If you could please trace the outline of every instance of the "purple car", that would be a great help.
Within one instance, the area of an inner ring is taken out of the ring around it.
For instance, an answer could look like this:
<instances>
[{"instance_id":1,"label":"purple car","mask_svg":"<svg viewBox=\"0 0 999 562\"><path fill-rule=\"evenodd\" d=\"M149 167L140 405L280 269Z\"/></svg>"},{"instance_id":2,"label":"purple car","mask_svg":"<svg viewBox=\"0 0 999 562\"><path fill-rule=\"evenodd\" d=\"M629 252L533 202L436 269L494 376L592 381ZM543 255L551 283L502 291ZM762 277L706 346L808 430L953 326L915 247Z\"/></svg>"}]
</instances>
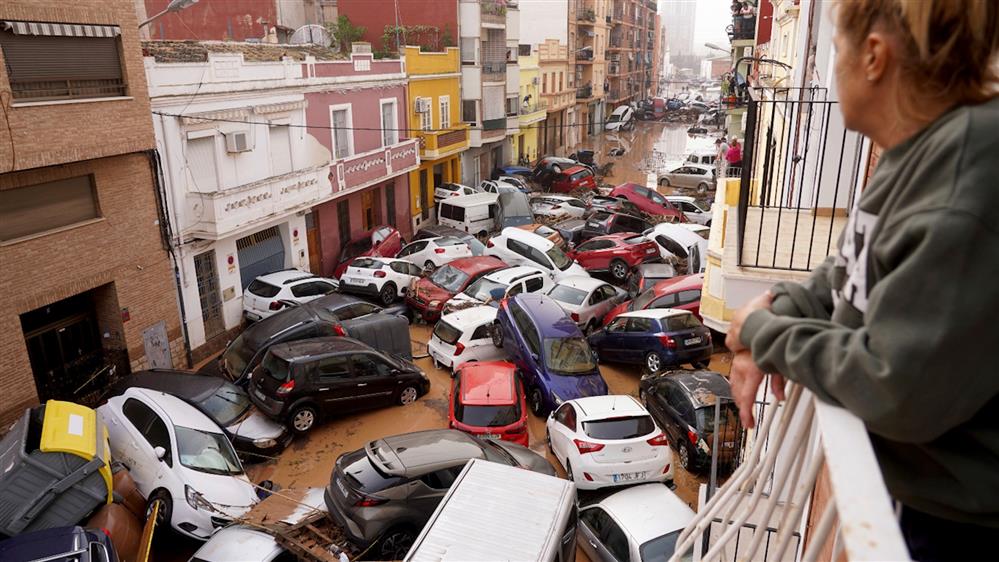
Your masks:
<instances>
[{"instance_id":1,"label":"purple car","mask_svg":"<svg viewBox=\"0 0 999 562\"><path fill-rule=\"evenodd\" d=\"M543 417L567 400L591 396L607 395L608 388L598 369L597 358L577 325L554 300L544 295L525 292L502 300L492 332L493 343L498 347L506 347L519 371L526 388L529 407L536 415Z\"/></svg>"}]
</instances>

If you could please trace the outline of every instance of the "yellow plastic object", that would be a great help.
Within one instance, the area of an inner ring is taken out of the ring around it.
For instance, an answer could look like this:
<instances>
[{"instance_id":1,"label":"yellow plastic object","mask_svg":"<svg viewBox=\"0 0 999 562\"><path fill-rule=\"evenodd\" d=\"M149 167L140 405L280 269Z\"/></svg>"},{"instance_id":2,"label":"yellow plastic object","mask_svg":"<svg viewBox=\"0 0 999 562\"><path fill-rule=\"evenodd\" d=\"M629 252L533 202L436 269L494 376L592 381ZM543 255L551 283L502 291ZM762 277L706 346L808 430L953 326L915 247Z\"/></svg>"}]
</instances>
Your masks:
<instances>
[{"instance_id":1,"label":"yellow plastic object","mask_svg":"<svg viewBox=\"0 0 999 562\"><path fill-rule=\"evenodd\" d=\"M108 492L108 503L112 502L113 480L110 467L110 451L108 431L93 409L72 402L49 400L46 404L42 427L39 449L43 452L60 452L78 456L88 461L98 455L104 462L99 470L107 486Z\"/></svg>"}]
</instances>

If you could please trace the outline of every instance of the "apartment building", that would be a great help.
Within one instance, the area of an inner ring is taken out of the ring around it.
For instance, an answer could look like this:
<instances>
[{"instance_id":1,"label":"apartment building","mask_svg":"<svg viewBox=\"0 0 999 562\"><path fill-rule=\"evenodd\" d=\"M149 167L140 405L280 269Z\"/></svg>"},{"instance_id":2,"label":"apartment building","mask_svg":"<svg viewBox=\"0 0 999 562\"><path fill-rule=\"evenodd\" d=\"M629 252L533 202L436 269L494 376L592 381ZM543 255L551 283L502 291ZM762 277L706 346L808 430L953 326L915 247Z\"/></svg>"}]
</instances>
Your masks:
<instances>
[{"instance_id":1,"label":"apartment building","mask_svg":"<svg viewBox=\"0 0 999 562\"><path fill-rule=\"evenodd\" d=\"M0 4L0 101L5 107L0 162L0 282L7 300L0 317L0 360L5 397L0 408L0 424L9 423L28 407L48 399L69 399L96 404L107 384L130 370L187 365L173 272L166 244L170 232L156 209L163 194L157 159L135 11L131 0L80 0L70 4L54 0L8 0Z\"/></svg>"},{"instance_id":2,"label":"apartment building","mask_svg":"<svg viewBox=\"0 0 999 562\"><path fill-rule=\"evenodd\" d=\"M518 64L520 72L520 100L519 119L520 133L514 138L518 162L532 162L543 156L540 152L540 123L547 119L546 101L541 98L541 76L538 53L532 50L531 45L521 44L519 48Z\"/></svg>"},{"instance_id":3,"label":"apartment building","mask_svg":"<svg viewBox=\"0 0 999 562\"><path fill-rule=\"evenodd\" d=\"M226 0L222 1L203 1L188 5L166 17L157 17L148 25L140 29L141 39L146 40L219 40L234 41L261 40L287 44L296 31L305 25L335 21L334 12L337 0ZM172 0L133 0L139 22L151 19L167 10Z\"/></svg>"},{"instance_id":4,"label":"apartment building","mask_svg":"<svg viewBox=\"0 0 999 562\"><path fill-rule=\"evenodd\" d=\"M647 98L655 93L653 82L653 67L662 65L656 59L656 2L652 0L614 0L610 15L611 27L608 49L607 69L609 81L607 99L609 112L619 105Z\"/></svg>"},{"instance_id":5,"label":"apartment building","mask_svg":"<svg viewBox=\"0 0 999 562\"><path fill-rule=\"evenodd\" d=\"M580 126L578 132L582 143L590 137L599 134L603 129L603 118L607 112L605 99L606 87L608 86L606 61L612 4L612 0L575 0L575 21L570 23L570 27L575 27L576 48L574 54L576 93L576 112Z\"/></svg>"}]
</instances>

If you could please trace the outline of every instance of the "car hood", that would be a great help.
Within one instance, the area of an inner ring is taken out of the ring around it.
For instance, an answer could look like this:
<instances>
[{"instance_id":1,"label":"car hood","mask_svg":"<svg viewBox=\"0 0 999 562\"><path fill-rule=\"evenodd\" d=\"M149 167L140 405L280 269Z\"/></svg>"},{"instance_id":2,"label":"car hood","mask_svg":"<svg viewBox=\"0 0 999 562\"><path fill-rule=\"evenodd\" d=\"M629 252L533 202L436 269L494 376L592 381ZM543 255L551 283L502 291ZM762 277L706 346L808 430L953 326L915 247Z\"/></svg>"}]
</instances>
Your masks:
<instances>
[{"instance_id":1,"label":"car hood","mask_svg":"<svg viewBox=\"0 0 999 562\"><path fill-rule=\"evenodd\" d=\"M285 433L285 426L274 421L258 410L255 406L251 406L247 414L237 421L226 428L230 433L238 437L250 440L261 439L278 439Z\"/></svg>"},{"instance_id":2,"label":"car hood","mask_svg":"<svg viewBox=\"0 0 999 562\"><path fill-rule=\"evenodd\" d=\"M565 270L559 273L559 277L578 276L590 277L589 273L577 262L574 260L573 264Z\"/></svg>"},{"instance_id":3,"label":"car hood","mask_svg":"<svg viewBox=\"0 0 999 562\"><path fill-rule=\"evenodd\" d=\"M590 374L575 376L566 376L554 374L551 377L551 388L563 401L590 396L597 396L606 395L608 392L607 384L599 373L599 370L596 369Z\"/></svg>"},{"instance_id":4,"label":"car hood","mask_svg":"<svg viewBox=\"0 0 999 562\"><path fill-rule=\"evenodd\" d=\"M492 441L512 456L520 466L532 471L552 476L557 476L553 466L547 459L525 447L508 441L501 440Z\"/></svg>"},{"instance_id":5,"label":"car hood","mask_svg":"<svg viewBox=\"0 0 999 562\"><path fill-rule=\"evenodd\" d=\"M229 516L235 517L241 515L259 501L256 491L245 474L232 476L209 474L184 467L185 476L184 481L196 491L201 493L203 497ZM185 501L185 498L176 498L175 501Z\"/></svg>"},{"instance_id":6,"label":"car hood","mask_svg":"<svg viewBox=\"0 0 999 562\"><path fill-rule=\"evenodd\" d=\"M424 301L428 303L433 300L445 301L455 295L439 287L427 279L421 279L416 285L413 292Z\"/></svg>"},{"instance_id":7,"label":"car hood","mask_svg":"<svg viewBox=\"0 0 999 562\"><path fill-rule=\"evenodd\" d=\"M631 301L630 300L622 303L610 310L604 317L604 325L608 324L612 320L617 316L627 311L627 308Z\"/></svg>"}]
</instances>

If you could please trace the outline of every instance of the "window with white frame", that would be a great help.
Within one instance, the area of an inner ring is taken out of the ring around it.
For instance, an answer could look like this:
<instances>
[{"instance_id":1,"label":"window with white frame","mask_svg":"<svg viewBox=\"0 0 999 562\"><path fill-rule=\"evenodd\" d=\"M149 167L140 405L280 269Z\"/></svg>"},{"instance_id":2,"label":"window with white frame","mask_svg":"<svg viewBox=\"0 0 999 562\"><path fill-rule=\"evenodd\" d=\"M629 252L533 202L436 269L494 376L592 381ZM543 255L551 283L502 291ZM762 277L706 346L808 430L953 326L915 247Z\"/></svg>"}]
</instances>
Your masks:
<instances>
[{"instance_id":1,"label":"window with white frame","mask_svg":"<svg viewBox=\"0 0 999 562\"><path fill-rule=\"evenodd\" d=\"M439 96L438 99L440 118L440 129L447 129L451 127L450 114L450 95L446 96Z\"/></svg>"},{"instance_id":2,"label":"window with white frame","mask_svg":"<svg viewBox=\"0 0 999 562\"><path fill-rule=\"evenodd\" d=\"M270 153L272 165L273 175L281 175L289 173L293 170L290 128L287 123L271 123L269 127L269 135Z\"/></svg>"},{"instance_id":3,"label":"window with white frame","mask_svg":"<svg viewBox=\"0 0 999 562\"><path fill-rule=\"evenodd\" d=\"M210 132L193 138L189 137L187 141L185 159L192 183L192 192L204 192L217 191L219 184L218 179L215 134Z\"/></svg>"},{"instance_id":4,"label":"window with white frame","mask_svg":"<svg viewBox=\"0 0 999 562\"><path fill-rule=\"evenodd\" d=\"M389 146L398 143L398 129L396 113L396 99L389 99L380 101L381 113L382 146Z\"/></svg>"},{"instance_id":5,"label":"window with white frame","mask_svg":"<svg viewBox=\"0 0 999 562\"><path fill-rule=\"evenodd\" d=\"M416 103L416 107L419 118L421 131L428 131L433 128L432 121L432 97L418 97Z\"/></svg>"},{"instance_id":6,"label":"window with white frame","mask_svg":"<svg viewBox=\"0 0 999 562\"><path fill-rule=\"evenodd\" d=\"M333 151L335 159L343 159L353 154L353 137L351 129L352 123L351 109L350 105L330 106L331 135L332 139Z\"/></svg>"}]
</instances>

